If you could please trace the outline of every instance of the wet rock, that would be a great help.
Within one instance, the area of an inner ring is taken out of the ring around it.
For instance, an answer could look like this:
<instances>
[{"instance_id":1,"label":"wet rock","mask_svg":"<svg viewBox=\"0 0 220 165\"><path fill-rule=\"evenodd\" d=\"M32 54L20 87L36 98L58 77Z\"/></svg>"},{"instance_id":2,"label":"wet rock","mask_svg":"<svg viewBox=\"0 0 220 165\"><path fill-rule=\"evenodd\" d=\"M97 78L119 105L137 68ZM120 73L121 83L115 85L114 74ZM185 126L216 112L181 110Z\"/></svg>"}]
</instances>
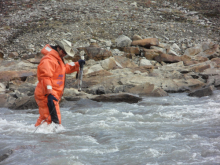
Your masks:
<instances>
[{"instance_id":1,"label":"wet rock","mask_svg":"<svg viewBox=\"0 0 220 165\"><path fill-rule=\"evenodd\" d=\"M213 93L214 87L212 86L210 86L205 88L189 93L188 96L197 97L211 96Z\"/></svg>"},{"instance_id":2,"label":"wet rock","mask_svg":"<svg viewBox=\"0 0 220 165\"><path fill-rule=\"evenodd\" d=\"M14 103L9 107L10 109L19 110L35 109L39 108L38 107L38 106L33 95L31 96L26 96L16 99Z\"/></svg>"},{"instance_id":3,"label":"wet rock","mask_svg":"<svg viewBox=\"0 0 220 165\"><path fill-rule=\"evenodd\" d=\"M5 153L6 154L0 155L0 162L1 162L8 158L13 152L13 150L10 150Z\"/></svg>"},{"instance_id":4,"label":"wet rock","mask_svg":"<svg viewBox=\"0 0 220 165\"><path fill-rule=\"evenodd\" d=\"M135 96L131 94L123 93L119 94L107 94L98 96L94 98L92 98L93 101L102 102L122 102L133 103L137 103L137 102L142 100L142 98Z\"/></svg>"},{"instance_id":5,"label":"wet rock","mask_svg":"<svg viewBox=\"0 0 220 165\"><path fill-rule=\"evenodd\" d=\"M0 107L7 107L7 105L6 105L8 101L8 96L9 98L8 94L0 94Z\"/></svg>"}]
</instances>

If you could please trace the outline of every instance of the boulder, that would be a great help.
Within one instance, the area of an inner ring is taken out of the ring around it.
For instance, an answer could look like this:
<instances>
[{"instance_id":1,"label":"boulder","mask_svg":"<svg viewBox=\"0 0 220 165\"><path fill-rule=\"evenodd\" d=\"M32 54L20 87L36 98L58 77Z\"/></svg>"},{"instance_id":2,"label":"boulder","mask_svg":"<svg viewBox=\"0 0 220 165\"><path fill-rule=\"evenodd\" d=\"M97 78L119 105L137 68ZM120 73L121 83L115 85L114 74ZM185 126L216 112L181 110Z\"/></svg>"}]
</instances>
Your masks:
<instances>
[{"instance_id":1,"label":"boulder","mask_svg":"<svg viewBox=\"0 0 220 165\"><path fill-rule=\"evenodd\" d=\"M151 66L152 65L150 61L147 59L141 59L140 62L140 66Z\"/></svg>"},{"instance_id":2,"label":"boulder","mask_svg":"<svg viewBox=\"0 0 220 165\"><path fill-rule=\"evenodd\" d=\"M184 55L191 56L193 56L203 51L202 47L199 45L198 46L192 47L185 50Z\"/></svg>"},{"instance_id":3,"label":"boulder","mask_svg":"<svg viewBox=\"0 0 220 165\"><path fill-rule=\"evenodd\" d=\"M150 48L152 46L158 46L159 44L159 40L156 38L147 38L145 39L132 41L131 44L133 46L142 46L148 48Z\"/></svg>"},{"instance_id":4,"label":"boulder","mask_svg":"<svg viewBox=\"0 0 220 165\"><path fill-rule=\"evenodd\" d=\"M124 52L138 55L139 53L140 55L140 51L139 47L124 47L123 50Z\"/></svg>"},{"instance_id":5,"label":"boulder","mask_svg":"<svg viewBox=\"0 0 220 165\"><path fill-rule=\"evenodd\" d=\"M39 108L38 107L38 106L35 100L34 96L26 96L16 99L14 103L9 107L10 109L19 110L35 109Z\"/></svg>"},{"instance_id":6,"label":"boulder","mask_svg":"<svg viewBox=\"0 0 220 165\"><path fill-rule=\"evenodd\" d=\"M0 107L8 107L6 106L7 104L7 103L9 95L7 94L0 94Z\"/></svg>"},{"instance_id":7,"label":"boulder","mask_svg":"<svg viewBox=\"0 0 220 165\"><path fill-rule=\"evenodd\" d=\"M132 103L136 103L142 100L142 98L131 94L125 93L121 93L119 94L107 94L98 96L91 99L91 100L99 102L123 102Z\"/></svg>"},{"instance_id":8,"label":"boulder","mask_svg":"<svg viewBox=\"0 0 220 165\"><path fill-rule=\"evenodd\" d=\"M124 35L120 35L115 41L116 41L116 46L120 48L123 47L129 47L131 44L132 40L128 37Z\"/></svg>"},{"instance_id":9,"label":"boulder","mask_svg":"<svg viewBox=\"0 0 220 165\"><path fill-rule=\"evenodd\" d=\"M136 64L132 61L129 59L125 57L118 56L114 56L116 62L117 61L120 65L121 66L123 67L121 68L126 68L137 67L137 64Z\"/></svg>"},{"instance_id":10,"label":"boulder","mask_svg":"<svg viewBox=\"0 0 220 165\"><path fill-rule=\"evenodd\" d=\"M107 59L101 61L101 65L103 69L108 70L114 69L123 68L120 64L120 63L117 62L114 57L111 57Z\"/></svg>"},{"instance_id":11,"label":"boulder","mask_svg":"<svg viewBox=\"0 0 220 165\"><path fill-rule=\"evenodd\" d=\"M160 62L170 63L174 63L182 61L180 60L182 59L178 56L175 56L163 53L160 53L158 57L157 55L154 59L156 61L162 63Z\"/></svg>"},{"instance_id":12,"label":"boulder","mask_svg":"<svg viewBox=\"0 0 220 165\"><path fill-rule=\"evenodd\" d=\"M139 85L129 88L126 89L125 87L125 92L136 94L143 96L148 96L157 97L168 96L167 92L166 92L162 89L158 87L157 87L153 84L148 83L144 83L144 84Z\"/></svg>"},{"instance_id":13,"label":"boulder","mask_svg":"<svg viewBox=\"0 0 220 165\"><path fill-rule=\"evenodd\" d=\"M112 57L112 52L108 50L100 48L97 44L98 43L91 43L90 46L86 47L78 48L79 51L84 50L86 55L86 60L93 59L96 61L98 61L106 59L110 57L111 55Z\"/></svg>"},{"instance_id":14,"label":"boulder","mask_svg":"<svg viewBox=\"0 0 220 165\"><path fill-rule=\"evenodd\" d=\"M37 69L29 69L31 70L27 70L11 71L0 71L0 81L3 82L9 81L17 78L23 81L25 81L27 77L32 76L36 76L37 72Z\"/></svg>"},{"instance_id":15,"label":"boulder","mask_svg":"<svg viewBox=\"0 0 220 165\"><path fill-rule=\"evenodd\" d=\"M139 35L135 34L132 38L133 42L135 40L142 40L142 37Z\"/></svg>"},{"instance_id":16,"label":"boulder","mask_svg":"<svg viewBox=\"0 0 220 165\"><path fill-rule=\"evenodd\" d=\"M212 86L211 86L201 89L195 91L188 94L188 96L198 97L211 96L213 93L214 87Z\"/></svg>"},{"instance_id":17,"label":"boulder","mask_svg":"<svg viewBox=\"0 0 220 165\"><path fill-rule=\"evenodd\" d=\"M145 59L152 60L157 56L162 53L160 50L156 49L143 49L143 56L147 58Z\"/></svg>"},{"instance_id":18,"label":"boulder","mask_svg":"<svg viewBox=\"0 0 220 165\"><path fill-rule=\"evenodd\" d=\"M199 65L191 68L192 71L198 73L202 72L207 69L211 67L210 66L209 64L207 65L203 64L205 65Z\"/></svg>"},{"instance_id":19,"label":"boulder","mask_svg":"<svg viewBox=\"0 0 220 165\"><path fill-rule=\"evenodd\" d=\"M197 55L199 56L206 57L210 59L217 57L219 57L220 55L219 53L218 55L219 49L219 45L215 44L209 49L204 50L206 51L201 52L198 54Z\"/></svg>"},{"instance_id":20,"label":"boulder","mask_svg":"<svg viewBox=\"0 0 220 165\"><path fill-rule=\"evenodd\" d=\"M5 84L1 83L0 84L0 94L3 93L5 93L6 89L6 88Z\"/></svg>"},{"instance_id":21,"label":"boulder","mask_svg":"<svg viewBox=\"0 0 220 165\"><path fill-rule=\"evenodd\" d=\"M16 52L10 52L8 55L8 57L13 59L18 58L19 54Z\"/></svg>"}]
</instances>

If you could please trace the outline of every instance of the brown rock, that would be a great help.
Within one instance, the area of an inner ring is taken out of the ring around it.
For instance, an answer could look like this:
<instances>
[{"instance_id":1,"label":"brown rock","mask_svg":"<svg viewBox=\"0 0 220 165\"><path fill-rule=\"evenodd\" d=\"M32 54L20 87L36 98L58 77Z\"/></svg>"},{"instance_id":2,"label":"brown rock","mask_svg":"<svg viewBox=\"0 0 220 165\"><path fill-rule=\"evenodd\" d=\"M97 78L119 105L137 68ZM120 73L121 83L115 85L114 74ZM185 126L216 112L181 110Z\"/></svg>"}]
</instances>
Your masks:
<instances>
[{"instance_id":1,"label":"brown rock","mask_svg":"<svg viewBox=\"0 0 220 165\"><path fill-rule=\"evenodd\" d=\"M123 57L130 58L128 59L133 59L135 56L135 54L128 53L124 53Z\"/></svg>"},{"instance_id":2,"label":"brown rock","mask_svg":"<svg viewBox=\"0 0 220 165\"><path fill-rule=\"evenodd\" d=\"M129 67L133 68L131 67L137 67L137 65L135 63L131 62L131 60L125 57L119 56L114 56L115 60L124 68Z\"/></svg>"},{"instance_id":3,"label":"brown rock","mask_svg":"<svg viewBox=\"0 0 220 165\"><path fill-rule=\"evenodd\" d=\"M0 81L3 82L9 81L17 78L21 80L25 80L27 77L32 76L36 76L37 72L37 69L30 69L32 70L28 70L12 71L0 71Z\"/></svg>"},{"instance_id":4,"label":"brown rock","mask_svg":"<svg viewBox=\"0 0 220 165\"><path fill-rule=\"evenodd\" d=\"M193 64L198 64L200 62L196 61L193 61L195 60L191 61L187 60L188 61L183 61L184 65L186 66L195 65Z\"/></svg>"},{"instance_id":5,"label":"brown rock","mask_svg":"<svg viewBox=\"0 0 220 165\"><path fill-rule=\"evenodd\" d=\"M216 45L212 45L214 46L210 49L206 50L205 51L198 54L198 55L209 58L214 58L220 56L216 53L219 52L219 45L215 44Z\"/></svg>"},{"instance_id":6,"label":"brown rock","mask_svg":"<svg viewBox=\"0 0 220 165\"><path fill-rule=\"evenodd\" d=\"M197 56L197 55L193 57L195 58L192 58L196 61L200 62L204 62L209 60L207 57Z\"/></svg>"},{"instance_id":7,"label":"brown rock","mask_svg":"<svg viewBox=\"0 0 220 165\"><path fill-rule=\"evenodd\" d=\"M16 58L20 55L16 52L10 52L8 55L9 58Z\"/></svg>"},{"instance_id":8,"label":"brown rock","mask_svg":"<svg viewBox=\"0 0 220 165\"><path fill-rule=\"evenodd\" d=\"M4 59L4 55L1 51L0 54L0 60Z\"/></svg>"},{"instance_id":9,"label":"brown rock","mask_svg":"<svg viewBox=\"0 0 220 165\"><path fill-rule=\"evenodd\" d=\"M132 39L133 41L138 40L142 40L142 37L136 34L132 37Z\"/></svg>"},{"instance_id":10,"label":"brown rock","mask_svg":"<svg viewBox=\"0 0 220 165\"><path fill-rule=\"evenodd\" d=\"M137 47L124 47L123 50L124 52L134 54L140 54L140 49Z\"/></svg>"},{"instance_id":11,"label":"brown rock","mask_svg":"<svg viewBox=\"0 0 220 165\"><path fill-rule=\"evenodd\" d=\"M145 39L132 41L131 45L136 46L142 46L148 48L150 48L150 46L158 46L159 44L159 40L156 38L147 38Z\"/></svg>"},{"instance_id":12,"label":"brown rock","mask_svg":"<svg viewBox=\"0 0 220 165\"><path fill-rule=\"evenodd\" d=\"M155 85L154 84L146 83L145 84L139 85L131 88L125 89L125 91L131 93L141 95L148 96L159 97L164 96L168 96L167 91L166 93L163 89L155 87Z\"/></svg>"},{"instance_id":13,"label":"brown rock","mask_svg":"<svg viewBox=\"0 0 220 165\"><path fill-rule=\"evenodd\" d=\"M160 53L160 55L155 57L154 60L156 60L158 62L162 62L171 63L180 62L181 60L182 59L178 56L174 56L163 53Z\"/></svg>"},{"instance_id":14,"label":"brown rock","mask_svg":"<svg viewBox=\"0 0 220 165\"><path fill-rule=\"evenodd\" d=\"M202 72L207 69L210 68L210 65L202 65L200 66L196 66L191 69L193 71L198 73Z\"/></svg>"},{"instance_id":15,"label":"brown rock","mask_svg":"<svg viewBox=\"0 0 220 165\"><path fill-rule=\"evenodd\" d=\"M216 66L220 66L220 58L214 58L210 60L214 62L218 65Z\"/></svg>"},{"instance_id":16,"label":"brown rock","mask_svg":"<svg viewBox=\"0 0 220 165\"><path fill-rule=\"evenodd\" d=\"M162 52L156 49L143 49L144 57L146 57L146 59L151 60L152 60L157 56L162 53Z\"/></svg>"},{"instance_id":17,"label":"brown rock","mask_svg":"<svg viewBox=\"0 0 220 165\"><path fill-rule=\"evenodd\" d=\"M185 50L184 55L193 56L203 51L202 48L203 47L197 46L193 47L192 47Z\"/></svg>"}]
</instances>

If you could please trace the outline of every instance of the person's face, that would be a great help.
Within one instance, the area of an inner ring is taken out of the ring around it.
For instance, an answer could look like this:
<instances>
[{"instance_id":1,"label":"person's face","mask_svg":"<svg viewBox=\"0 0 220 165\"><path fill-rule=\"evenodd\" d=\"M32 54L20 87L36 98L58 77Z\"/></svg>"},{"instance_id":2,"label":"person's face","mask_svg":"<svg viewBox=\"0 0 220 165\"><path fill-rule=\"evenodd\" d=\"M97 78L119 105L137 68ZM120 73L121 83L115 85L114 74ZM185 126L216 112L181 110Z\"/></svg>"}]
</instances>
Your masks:
<instances>
[{"instance_id":1,"label":"person's face","mask_svg":"<svg viewBox=\"0 0 220 165\"><path fill-rule=\"evenodd\" d=\"M57 49L60 56L62 58L68 54L62 49L59 48Z\"/></svg>"}]
</instances>

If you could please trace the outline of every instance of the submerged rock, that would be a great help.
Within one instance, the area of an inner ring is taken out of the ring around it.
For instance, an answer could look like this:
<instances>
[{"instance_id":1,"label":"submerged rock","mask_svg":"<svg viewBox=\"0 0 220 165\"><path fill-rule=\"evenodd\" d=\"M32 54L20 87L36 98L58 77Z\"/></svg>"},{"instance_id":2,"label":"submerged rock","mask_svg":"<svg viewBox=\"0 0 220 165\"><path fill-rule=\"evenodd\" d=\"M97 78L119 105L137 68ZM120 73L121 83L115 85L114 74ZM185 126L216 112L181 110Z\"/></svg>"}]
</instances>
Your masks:
<instances>
[{"instance_id":1,"label":"submerged rock","mask_svg":"<svg viewBox=\"0 0 220 165\"><path fill-rule=\"evenodd\" d=\"M142 100L142 98L137 96L132 95L127 93L123 93L119 94L104 94L91 99L92 100L100 102L122 102L133 103L137 103L137 102Z\"/></svg>"}]
</instances>

